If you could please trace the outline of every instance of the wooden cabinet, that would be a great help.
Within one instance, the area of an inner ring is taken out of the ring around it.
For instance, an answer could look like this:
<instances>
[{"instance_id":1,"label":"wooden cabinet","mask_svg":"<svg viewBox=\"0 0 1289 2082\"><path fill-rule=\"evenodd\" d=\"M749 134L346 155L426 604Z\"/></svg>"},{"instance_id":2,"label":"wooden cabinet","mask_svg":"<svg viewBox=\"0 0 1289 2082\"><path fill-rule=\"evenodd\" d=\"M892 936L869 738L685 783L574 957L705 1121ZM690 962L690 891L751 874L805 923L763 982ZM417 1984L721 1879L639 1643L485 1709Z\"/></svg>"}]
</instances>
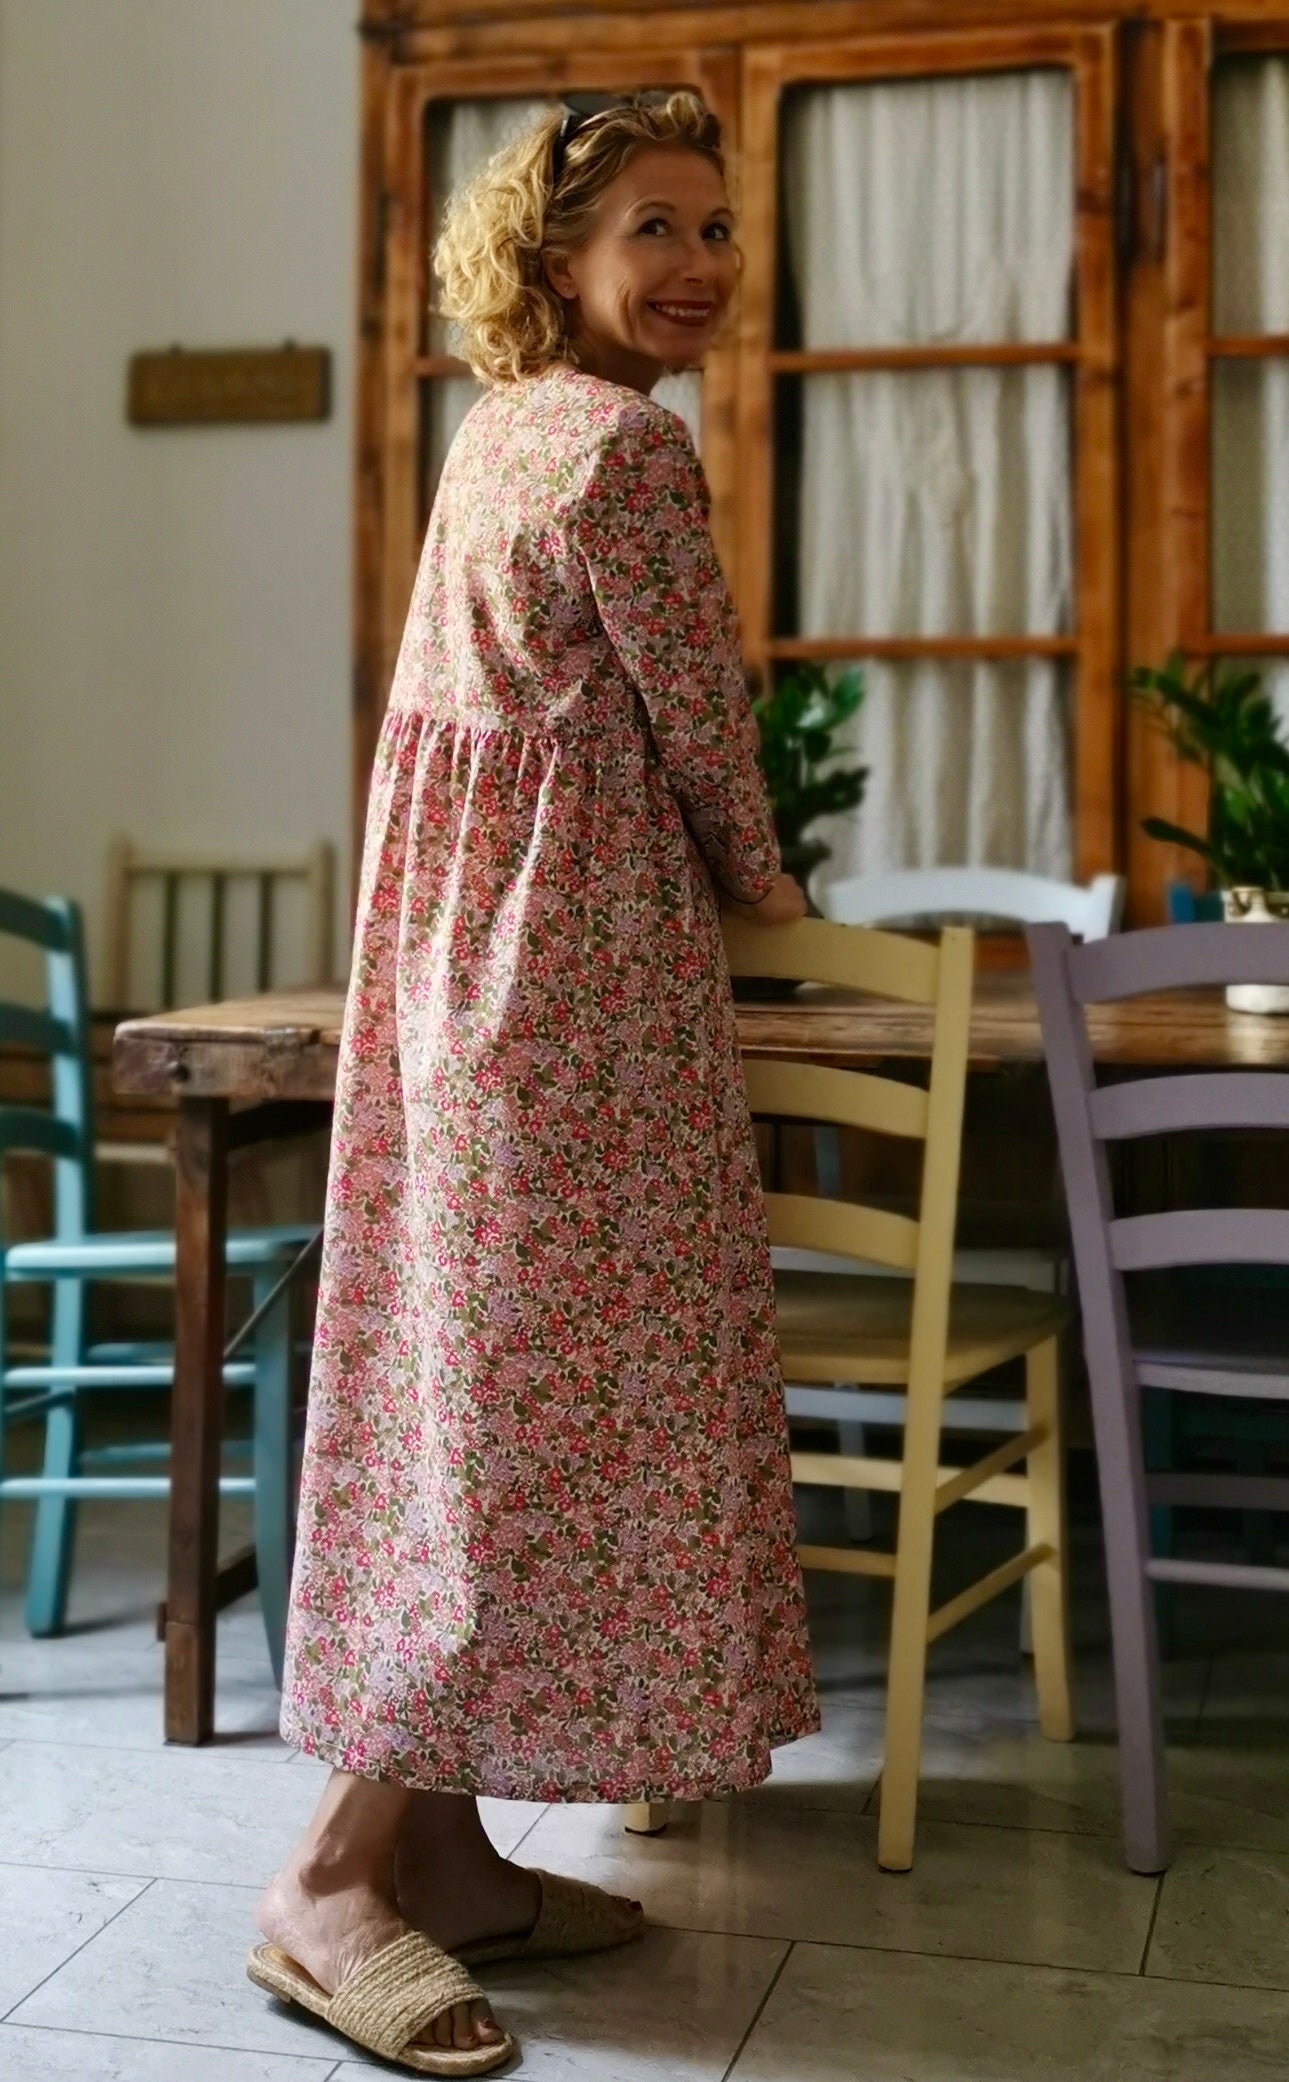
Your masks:
<instances>
[{"instance_id":1,"label":"wooden cabinet","mask_svg":"<svg viewBox=\"0 0 1289 2082\"><path fill-rule=\"evenodd\" d=\"M696 429L713 490L716 543L739 600L749 669L765 675L805 658L863 663L894 726L916 702L933 755L939 716L984 715L1001 748L962 815L985 850L1009 783L1008 703L1024 701L1049 734L1028 725L1036 839L1000 822L1001 844L1081 875L1126 868L1136 922L1162 916L1164 884L1181 864L1139 831L1142 816L1203 817L1203 776L1183 767L1126 695L1129 669L1168 654L1259 658L1289 710L1289 301L1281 313L1274 235L1289 226L1289 0L1233 0L1224 10L1165 0L783 0L662 10L512 0L365 0L353 809L360 832L369 771L439 461L473 388L429 314L429 252L444 187L497 125L576 89L692 84L720 116L733 157L745 265L735 326L693 390ZM888 443L883 469L897 479L906 421L965 443L918 490L929 540L959 528L940 569L901 589L872 555L899 522L897 505L848 502L837 469L863 479L870 439ZM843 166L858 221L873 228L863 261L840 245L828 297L802 296L801 224L803 168L825 190ZM1009 166L1013 191L1047 190L1051 232L1007 226L997 184ZM960 759L942 756L939 778L905 750L898 789L953 789ZM999 155L999 127L1013 101L1032 156ZM1069 297L1028 295L1060 244ZM993 237L1009 246L1012 278L986 294ZM850 531L872 568L863 586L844 567ZM831 159L826 141L843 118L862 143ZM1063 764L1044 808L1043 761ZM829 430L853 429L849 464ZM906 215L880 227L892 194ZM833 572L820 586L810 543ZM919 267L938 294L913 294ZM1030 443L1045 444L1040 488Z\"/></svg>"}]
</instances>

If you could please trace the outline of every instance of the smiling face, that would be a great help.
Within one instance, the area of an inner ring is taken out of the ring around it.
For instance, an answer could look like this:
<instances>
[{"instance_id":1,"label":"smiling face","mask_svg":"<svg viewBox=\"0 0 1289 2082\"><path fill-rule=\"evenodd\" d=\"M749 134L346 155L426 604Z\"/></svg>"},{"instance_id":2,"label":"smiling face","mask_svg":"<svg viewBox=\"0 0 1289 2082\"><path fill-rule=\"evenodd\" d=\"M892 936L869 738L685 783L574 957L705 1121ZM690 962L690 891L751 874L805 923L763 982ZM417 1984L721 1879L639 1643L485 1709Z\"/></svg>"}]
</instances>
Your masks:
<instances>
[{"instance_id":1,"label":"smiling face","mask_svg":"<svg viewBox=\"0 0 1289 2082\"><path fill-rule=\"evenodd\" d=\"M547 276L554 290L571 305L569 336L578 367L647 393L666 371L699 366L713 341L738 279L732 213L720 174L706 156L683 147L649 147L638 151L600 197L588 238L570 255L546 259Z\"/></svg>"}]
</instances>

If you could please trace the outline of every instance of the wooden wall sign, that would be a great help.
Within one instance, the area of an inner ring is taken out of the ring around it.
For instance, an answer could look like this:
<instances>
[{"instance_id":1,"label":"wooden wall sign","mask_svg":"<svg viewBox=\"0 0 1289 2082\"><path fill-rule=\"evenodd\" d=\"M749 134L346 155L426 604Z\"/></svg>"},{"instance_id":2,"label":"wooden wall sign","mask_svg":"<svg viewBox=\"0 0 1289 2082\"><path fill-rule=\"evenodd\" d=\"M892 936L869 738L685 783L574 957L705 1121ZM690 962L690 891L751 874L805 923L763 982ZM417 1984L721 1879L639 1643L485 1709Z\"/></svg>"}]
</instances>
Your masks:
<instances>
[{"instance_id":1,"label":"wooden wall sign","mask_svg":"<svg viewBox=\"0 0 1289 2082\"><path fill-rule=\"evenodd\" d=\"M132 356L129 365L127 416L132 425L165 425L326 420L330 412L330 349L287 344L277 349L145 351Z\"/></svg>"}]
</instances>

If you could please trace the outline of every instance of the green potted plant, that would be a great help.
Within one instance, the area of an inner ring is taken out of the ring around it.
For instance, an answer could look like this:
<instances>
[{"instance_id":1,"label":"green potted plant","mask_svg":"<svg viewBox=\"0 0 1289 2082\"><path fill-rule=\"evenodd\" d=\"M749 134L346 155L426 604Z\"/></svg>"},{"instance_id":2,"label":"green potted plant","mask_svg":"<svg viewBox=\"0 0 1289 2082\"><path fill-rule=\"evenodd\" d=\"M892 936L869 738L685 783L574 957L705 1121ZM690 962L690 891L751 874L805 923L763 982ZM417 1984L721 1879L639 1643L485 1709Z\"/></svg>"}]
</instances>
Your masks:
<instances>
[{"instance_id":1,"label":"green potted plant","mask_svg":"<svg viewBox=\"0 0 1289 2082\"><path fill-rule=\"evenodd\" d=\"M1183 657L1174 653L1162 670L1140 668L1132 677L1133 692L1153 711L1182 760L1202 766L1210 780L1207 830L1199 835L1158 816L1144 820L1143 829L1153 838L1191 850L1205 861L1214 886L1221 892L1225 917L1231 922L1260 923L1289 918L1289 749L1280 719L1263 689L1260 671L1250 667L1220 668L1215 660L1205 661L1188 679ZM1237 1010L1289 1012L1289 988L1248 983L1229 987L1228 1002Z\"/></svg>"},{"instance_id":2,"label":"green potted plant","mask_svg":"<svg viewBox=\"0 0 1289 2082\"><path fill-rule=\"evenodd\" d=\"M862 675L855 667L832 673L820 664L804 662L778 677L752 703L760 737L761 755L785 869L808 890L809 878L829 853L827 845L806 835L820 817L850 810L861 802L868 769L837 764L840 756L834 741L837 730L860 708L865 692Z\"/></svg>"}]
</instances>

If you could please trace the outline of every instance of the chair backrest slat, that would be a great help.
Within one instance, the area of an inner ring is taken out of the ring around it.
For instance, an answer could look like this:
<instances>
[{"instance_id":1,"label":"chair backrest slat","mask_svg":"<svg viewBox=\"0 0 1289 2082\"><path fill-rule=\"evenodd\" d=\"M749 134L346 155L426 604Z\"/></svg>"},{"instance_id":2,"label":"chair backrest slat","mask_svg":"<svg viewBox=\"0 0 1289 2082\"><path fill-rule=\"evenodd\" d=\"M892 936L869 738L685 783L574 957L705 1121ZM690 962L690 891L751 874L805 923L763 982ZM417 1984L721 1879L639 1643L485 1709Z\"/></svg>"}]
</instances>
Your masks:
<instances>
[{"instance_id":1,"label":"chair backrest slat","mask_svg":"<svg viewBox=\"0 0 1289 2082\"><path fill-rule=\"evenodd\" d=\"M932 944L869 929L861 933L822 920L805 919L788 928L769 929L732 918L725 923L725 943L731 974L818 983L925 1005L934 1003L939 983L939 950Z\"/></svg>"},{"instance_id":2,"label":"chair backrest slat","mask_svg":"<svg viewBox=\"0 0 1289 2082\"><path fill-rule=\"evenodd\" d=\"M74 1040L65 1023L36 1008L5 1001L0 1003L0 1042L51 1056L74 1047Z\"/></svg>"},{"instance_id":3,"label":"chair backrest slat","mask_svg":"<svg viewBox=\"0 0 1289 2082\"><path fill-rule=\"evenodd\" d=\"M60 1119L53 1113L25 1105L0 1104L0 1155L19 1152L74 1159L79 1155L79 1136L71 1123Z\"/></svg>"},{"instance_id":4,"label":"chair backrest slat","mask_svg":"<svg viewBox=\"0 0 1289 2082\"><path fill-rule=\"evenodd\" d=\"M893 1079L813 1065L760 1059L747 1061L744 1066L750 1109L754 1115L802 1120L861 1129L905 1138L924 1139L927 1131L928 1095L921 1087L896 1083Z\"/></svg>"},{"instance_id":5,"label":"chair backrest slat","mask_svg":"<svg viewBox=\"0 0 1289 2082\"><path fill-rule=\"evenodd\" d=\"M1110 1226L1111 1251L1116 1267L1123 1272L1185 1266L1228 1264L1289 1265L1289 1210L1226 1207L1217 1209L1175 1210L1147 1215L1118 1217Z\"/></svg>"},{"instance_id":6,"label":"chair backrest slat","mask_svg":"<svg viewBox=\"0 0 1289 2082\"><path fill-rule=\"evenodd\" d=\"M970 1025L975 936L967 928L948 927L936 945L867 928L808 919L790 927L770 930L728 921L725 940L734 974L771 975L806 983L825 982L934 1006L934 1038L928 1091L867 1073L782 1061L749 1061L744 1065L753 1113L862 1128L924 1140L919 1218L859 1203L770 1192L766 1200L770 1240L777 1246L819 1252L912 1274L911 1362L923 1384L943 1380Z\"/></svg>"},{"instance_id":7,"label":"chair backrest slat","mask_svg":"<svg viewBox=\"0 0 1289 2082\"><path fill-rule=\"evenodd\" d=\"M1239 983L1289 984L1289 923L1215 924L1161 927L1129 933L1071 949L1068 958L1069 987L1079 1004L1116 1002L1153 992Z\"/></svg>"},{"instance_id":8,"label":"chair backrest slat","mask_svg":"<svg viewBox=\"0 0 1289 2082\"><path fill-rule=\"evenodd\" d=\"M1085 887L1015 870L977 866L952 866L874 872L832 884L819 899L828 918L838 922L879 926L909 919L932 924L955 920L996 919L1019 925L1058 920L1083 939L1099 939L1118 930L1126 888L1122 876L1102 875Z\"/></svg>"},{"instance_id":9,"label":"chair backrest slat","mask_svg":"<svg viewBox=\"0 0 1289 2082\"><path fill-rule=\"evenodd\" d=\"M918 1260L919 1224L909 1217L883 1209L820 1198L770 1192L765 1197L769 1240L773 1246L814 1251L907 1272L914 1271Z\"/></svg>"},{"instance_id":10,"label":"chair backrest slat","mask_svg":"<svg viewBox=\"0 0 1289 2082\"><path fill-rule=\"evenodd\" d=\"M93 1102L89 1026L82 922L79 907L67 898L35 899L0 889L0 933L43 949L46 979L46 1007L42 1009L5 1003L0 1009L0 1033L49 1057L52 1103L49 1112L24 1106L0 1105L0 1145L8 1151L24 1150L54 1158L54 1227L61 1240L76 1240L93 1228Z\"/></svg>"},{"instance_id":11,"label":"chair backrest slat","mask_svg":"<svg viewBox=\"0 0 1289 2082\"><path fill-rule=\"evenodd\" d=\"M33 899L18 892L0 889L0 935L18 938L48 951L65 952L69 945L67 921L60 906L56 902Z\"/></svg>"},{"instance_id":12,"label":"chair backrest slat","mask_svg":"<svg viewBox=\"0 0 1289 2082\"><path fill-rule=\"evenodd\" d=\"M1237 1071L1147 1078L1101 1087L1089 1097L1091 1131L1101 1140L1116 1140L1186 1131L1289 1128L1289 1073Z\"/></svg>"}]
</instances>

